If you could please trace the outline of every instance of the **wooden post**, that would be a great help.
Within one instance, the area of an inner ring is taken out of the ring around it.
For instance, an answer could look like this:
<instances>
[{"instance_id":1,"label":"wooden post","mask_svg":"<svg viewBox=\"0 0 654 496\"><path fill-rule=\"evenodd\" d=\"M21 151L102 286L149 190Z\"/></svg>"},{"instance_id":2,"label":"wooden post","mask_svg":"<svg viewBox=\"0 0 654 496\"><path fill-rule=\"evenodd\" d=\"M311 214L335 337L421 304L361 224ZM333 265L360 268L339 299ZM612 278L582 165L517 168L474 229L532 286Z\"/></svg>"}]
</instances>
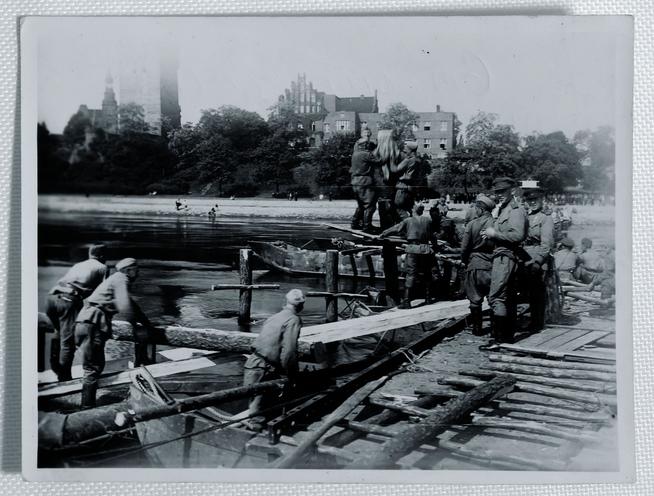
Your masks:
<instances>
[{"instance_id":1,"label":"wooden post","mask_svg":"<svg viewBox=\"0 0 654 496\"><path fill-rule=\"evenodd\" d=\"M240 289L239 304L239 311L238 324L248 324L250 321L250 317L252 294L252 289ZM253 251L249 249L240 249L240 285L252 285L252 270L250 264L250 258Z\"/></svg>"},{"instance_id":2,"label":"wooden post","mask_svg":"<svg viewBox=\"0 0 654 496\"><path fill-rule=\"evenodd\" d=\"M337 250L327 250L325 262L326 274L326 291L334 295L326 298L326 322L336 322L338 319L338 299L335 295L338 291L338 263L339 255Z\"/></svg>"},{"instance_id":3,"label":"wooden post","mask_svg":"<svg viewBox=\"0 0 654 496\"><path fill-rule=\"evenodd\" d=\"M394 245L388 241L384 241L382 251L385 279L386 293L393 299L396 304L398 304L400 300L399 296L397 255L396 250Z\"/></svg>"},{"instance_id":4,"label":"wooden post","mask_svg":"<svg viewBox=\"0 0 654 496\"><path fill-rule=\"evenodd\" d=\"M369 284L374 287L375 283L375 269L371 254L365 254L364 257L368 270L369 276Z\"/></svg>"}]
</instances>

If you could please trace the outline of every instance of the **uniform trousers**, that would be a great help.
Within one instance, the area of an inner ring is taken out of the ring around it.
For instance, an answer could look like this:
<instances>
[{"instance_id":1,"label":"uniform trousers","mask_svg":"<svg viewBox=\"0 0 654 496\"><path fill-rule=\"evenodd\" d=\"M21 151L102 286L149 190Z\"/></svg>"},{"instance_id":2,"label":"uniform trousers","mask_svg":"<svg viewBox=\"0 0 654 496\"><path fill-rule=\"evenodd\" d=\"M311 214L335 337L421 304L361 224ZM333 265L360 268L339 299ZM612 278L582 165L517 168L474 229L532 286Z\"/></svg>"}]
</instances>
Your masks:
<instances>
[{"instance_id":1,"label":"uniform trousers","mask_svg":"<svg viewBox=\"0 0 654 496\"><path fill-rule=\"evenodd\" d=\"M515 302L515 289L517 266L516 261L510 256L500 254L493 257L489 295L489 304L494 315L500 317L509 317L513 315L513 310L511 307Z\"/></svg>"},{"instance_id":2,"label":"uniform trousers","mask_svg":"<svg viewBox=\"0 0 654 496\"><path fill-rule=\"evenodd\" d=\"M75 339L74 335L75 321L83 305L82 299L76 296L60 294L50 294L47 299L45 311L53 325L57 333L51 355L51 367L54 372L64 380L70 379L70 372L74 358L75 350ZM58 347L56 342L57 338L59 340Z\"/></svg>"}]
</instances>

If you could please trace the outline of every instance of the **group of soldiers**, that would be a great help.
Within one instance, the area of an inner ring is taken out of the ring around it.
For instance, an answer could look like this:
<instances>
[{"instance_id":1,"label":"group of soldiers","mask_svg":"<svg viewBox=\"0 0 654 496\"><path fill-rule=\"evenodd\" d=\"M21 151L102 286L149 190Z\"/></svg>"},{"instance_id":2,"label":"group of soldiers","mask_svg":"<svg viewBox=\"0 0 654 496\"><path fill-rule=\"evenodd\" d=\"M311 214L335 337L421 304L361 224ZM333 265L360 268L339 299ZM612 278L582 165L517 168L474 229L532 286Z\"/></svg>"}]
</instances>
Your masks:
<instances>
[{"instance_id":1,"label":"group of soldiers","mask_svg":"<svg viewBox=\"0 0 654 496\"><path fill-rule=\"evenodd\" d=\"M149 320L130 295L130 287L138 277L139 269L135 258L125 258L116 263L114 273L110 275L106 262L106 247L99 244L89 247L89 258L72 266L48 293L46 304L46 313L56 331L51 350L51 366L59 381L72 380L71 370L76 349L80 348L82 357L83 379L81 406L87 408L95 406L99 378L105 366L105 343L112 335L112 318L118 313L132 325L135 341L135 366L150 363L147 350L148 334L153 328ZM136 327L139 322L143 327Z\"/></svg>"}]
</instances>

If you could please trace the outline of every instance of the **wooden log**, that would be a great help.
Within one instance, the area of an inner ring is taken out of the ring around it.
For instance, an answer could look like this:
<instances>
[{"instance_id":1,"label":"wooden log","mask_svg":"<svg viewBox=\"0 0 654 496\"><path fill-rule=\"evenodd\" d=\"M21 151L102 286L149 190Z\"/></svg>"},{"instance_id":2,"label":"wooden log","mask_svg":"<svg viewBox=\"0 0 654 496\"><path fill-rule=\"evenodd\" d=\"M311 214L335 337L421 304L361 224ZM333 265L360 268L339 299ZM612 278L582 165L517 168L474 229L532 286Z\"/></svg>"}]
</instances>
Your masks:
<instances>
[{"instance_id":1,"label":"wooden log","mask_svg":"<svg viewBox=\"0 0 654 496\"><path fill-rule=\"evenodd\" d=\"M336 322L338 319L338 299L332 295L338 292L338 250L327 250L325 262L325 271L326 291L332 294L326 300L326 315L325 313L326 322Z\"/></svg>"},{"instance_id":2,"label":"wooden log","mask_svg":"<svg viewBox=\"0 0 654 496\"><path fill-rule=\"evenodd\" d=\"M387 380L388 376L384 376L365 385L359 389L329 415L316 430L310 433L292 453L277 460L273 463L273 467L278 468L288 468L292 467L305 456L305 453L330 429L346 416L355 408L367 397Z\"/></svg>"},{"instance_id":3,"label":"wooden log","mask_svg":"<svg viewBox=\"0 0 654 496\"><path fill-rule=\"evenodd\" d=\"M525 392L563 399L594 406L591 411L599 410L604 405L617 406L617 401L615 397L607 395L602 395L594 393L589 393L577 391L567 391L559 389L522 382L516 382L515 386L515 390L521 392ZM482 381L460 377L444 377L437 380L439 384L456 386L466 388L475 388L485 383Z\"/></svg>"},{"instance_id":4,"label":"wooden log","mask_svg":"<svg viewBox=\"0 0 654 496\"><path fill-rule=\"evenodd\" d=\"M237 387L200 396L179 400L172 404L163 404L135 410L127 403L94 408L65 415L52 412L48 414L52 423L61 418L62 431L39 428L39 445L47 448L71 446L110 433L122 430L136 423L179 414L217 405L221 403L279 389L285 385L287 379L280 379L246 386Z\"/></svg>"},{"instance_id":5,"label":"wooden log","mask_svg":"<svg viewBox=\"0 0 654 496\"><path fill-rule=\"evenodd\" d=\"M407 415L412 416L425 417L429 415L430 411L423 408L402 403L395 402L378 398L369 398L369 403L373 405L377 406L391 410Z\"/></svg>"},{"instance_id":6,"label":"wooden log","mask_svg":"<svg viewBox=\"0 0 654 496\"><path fill-rule=\"evenodd\" d=\"M538 376L543 376L553 378L564 378L586 380L602 381L608 383L615 383L616 379L616 375L610 373L585 370L559 369L550 367L534 366L511 363L491 362L487 367L501 372L505 372Z\"/></svg>"},{"instance_id":7,"label":"wooden log","mask_svg":"<svg viewBox=\"0 0 654 496\"><path fill-rule=\"evenodd\" d=\"M217 291L218 290L236 290L234 289L243 290L251 290L274 289L279 289L281 285L275 284L216 284L211 286L211 290Z\"/></svg>"},{"instance_id":8,"label":"wooden log","mask_svg":"<svg viewBox=\"0 0 654 496\"><path fill-rule=\"evenodd\" d=\"M252 249L240 249L240 263L239 268L240 284L246 286L252 285L252 270L250 264L250 260L252 253ZM239 311L238 322L241 324L249 324L251 307L252 291L251 289L240 289L239 300Z\"/></svg>"},{"instance_id":9,"label":"wooden log","mask_svg":"<svg viewBox=\"0 0 654 496\"><path fill-rule=\"evenodd\" d=\"M592 371L615 374L615 367L611 365L591 364L578 362L554 360L543 359L539 359L531 357L523 357L501 354L490 354L488 359L492 362L497 362L512 363L530 366L541 366L555 368Z\"/></svg>"},{"instance_id":10,"label":"wooden log","mask_svg":"<svg viewBox=\"0 0 654 496\"><path fill-rule=\"evenodd\" d=\"M148 334L148 342L156 344L175 347L190 348L213 351L221 351L239 353L249 353L257 335L250 332L228 331L206 328L191 328L179 326L158 327ZM112 325L112 339L120 341L135 341L131 323L113 320ZM321 351L322 346L318 335L310 342L298 341L298 352L300 356L309 359L313 356L312 342L316 344L317 351ZM44 314L39 314L40 325L45 325L45 319L52 329L52 325ZM312 327L303 329L310 332Z\"/></svg>"},{"instance_id":11,"label":"wooden log","mask_svg":"<svg viewBox=\"0 0 654 496\"><path fill-rule=\"evenodd\" d=\"M353 275L354 279L358 277L358 270L354 254L350 253L348 256L351 268Z\"/></svg>"},{"instance_id":12,"label":"wooden log","mask_svg":"<svg viewBox=\"0 0 654 496\"><path fill-rule=\"evenodd\" d=\"M361 255L364 257L368 271L369 275L369 284L374 287L376 278L376 273L374 264L372 258L371 254L370 254Z\"/></svg>"},{"instance_id":13,"label":"wooden log","mask_svg":"<svg viewBox=\"0 0 654 496\"><path fill-rule=\"evenodd\" d=\"M497 401L492 404L501 409L512 412L527 413L570 420L594 423L611 423L612 417L608 415L584 413L579 413L561 408L550 407L541 405L532 405L511 401Z\"/></svg>"},{"instance_id":14,"label":"wooden log","mask_svg":"<svg viewBox=\"0 0 654 496\"><path fill-rule=\"evenodd\" d=\"M549 425L531 421L512 420L473 415L472 422L473 425L490 428L511 430L512 431L520 431L563 439L568 441L592 443L597 439L589 433L579 430Z\"/></svg>"},{"instance_id":15,"label":"wooden log","mask_svg":"<svg viewBox=\"0 0 654 496\"><path fill-rule=\"evenodd\" d=\"M607 307L612 305L616 302L614 297L608 298L610 299L595 298L587 295L570 292L567 292L566 296L579 300L600 305L600 306Z\"/></svg>"},{"instance_id":16,"label":"wooden log","mask_svg":"<svg viewBox=\"0 0 654 496\"><path fill-rule=\"evenodd\" d=\"M515 383L515 379L508 377L498 377L456 398L451 400L441 407L436 409L419 423L405 427L394 437L385 442L378 450L364 454L354 462L350 468L390 468L401 458L423 443L428 442L440 433L447 429L449 425L456 422L473 411L497 397L505 394L512 389Z\"/></svg>"},{"instance_id":17,"label":"wooden log","mask_svg":"<svg viewBox=\"0 0 654 496\"><path fill-rule=\"evenodd\" d=\"M582 391L610 394L616 394L616 386L614 382L612 383L599 384L595 382L591 384L587 383L583 383L576 379L557 379L541 376L536 376L514 373L510 373L520 382L538 384L551 387ZM493 377L498 373L494 370L480 369L477 371L459 371L460 375L472 376L487 380Z\"/></svg>"},{"instance_id":18,"label":"wooden log","mask_svg":"<svg viewBox=\"0 0 654 496\"><path fill-rule=\"evenodd\" d=\"M385 286L387 294L397 303L400 301L399 294L397 256L395 247L391 242L386 241L383 243L382 252L385 280Z\"/></svg>"},{"instance_id":19,"label":"wooden log","mask_svg":"<svg viewBox=\"0 0 654 496\"><path fill-rule=\"evenodd\" d=\"M534 347L503 343L499 345L501 349L513 352L557 359L572 359L576 361L584 361L593 363L610 364L615 364L615 353L603 353L587 351L561 351L551 350Z\"/></svg>"}]
</instances>

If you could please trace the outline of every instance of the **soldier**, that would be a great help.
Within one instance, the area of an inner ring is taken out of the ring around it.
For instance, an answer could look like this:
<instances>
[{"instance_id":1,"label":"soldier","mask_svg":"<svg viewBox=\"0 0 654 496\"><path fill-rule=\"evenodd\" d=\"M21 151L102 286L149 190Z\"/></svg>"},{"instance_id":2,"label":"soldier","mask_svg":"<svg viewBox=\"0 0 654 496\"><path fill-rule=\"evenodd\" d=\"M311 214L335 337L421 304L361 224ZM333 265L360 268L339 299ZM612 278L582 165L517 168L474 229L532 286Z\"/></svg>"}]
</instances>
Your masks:
<instances>
[{"instance_id":1,"label":"soldier","mask_svg":"<svg viewBox=\"0 0 654 496\"><path fill-rule=\"evenodd\" d=\"M292 289L286 295L286 304L282 310L269 318L264 322L262 330L255 340L251 355L247 358L244 368L244 385L251 385L285 376L292 380L297 376L298 368L297 342L302 326L302 320L298 315L304 308L305 298L300 289ZM254 415L262 409L264 398L262 394L251 399L249 406L249 416ZM253 419L250 426L256 428L260 427L259 423Z\"/></svg>"},{"instance_id":2,"label":"soldier","mask_svg":"<svg viewBox=\"0 0 654 496\"><path fill-rule=\"evenodd\" d=\"M489 239L482 236L481 232L494 225L494 220L491 213L495 206L495 202L485 195L479 194L475 202L478 215L466 225L461 247L462 251L462 262L466 264L464 285L466 296L469 300L473 334L479 336L483 335L482 319L482 304L484 297L488 297L490 289L492 264L494 245Z\"/></svg>"},{"instance_id":3,"label":"soldier","mask_svg":"<svg viewBox=\"0 0 654 496\"><path fill-rule=\"evenodd\" d=\"M555 253L554 257L555 261L555 267L559 274L560 280L563 282L569 280L574 280L574 273L579 262L577 253L573 251L575 244L573 240L565 236L560 243L561 249Z\"/></svg>"},{"instance_id":4,"label":"soldier","mask_svg":"<svg viewBox=\"0 0 654 496\"><path fill-rule=\"evenodd\" d=\"M399 216L403 220L410 216L416 199L414 192L416 170L418 165L417 149L419 145L414 141L408 141L404 143L403 151L406 157L397 166L391 165L391 172L400 176L397 182L395 195L394 204Z\"/></svg>"},{"instance_id":5,"label":"soldier","mask_svg":"<svg viewBox=\"0 0 654 496\"><path fill-rule=\"evenodd\" d=\"M153 328L146 316L130 296L130 286L136 279L138 275L138 268L135 258L125 258L116 264L116 272L103 281L86 300L84 306L77 317L75 325L75 340L83 355L83 368L84 372L82 394L82 408L95 407L96 394L98 385L98 380L105 366L104 348L106 341L112 336L112 320L114 315L119 313L132 324L135 336L135 367L148 362L147 355L147 332ZM137 321L144 325L145 331L145 336L136 326Z\"/></svg>"},{"instance_id":6,"label":"soldier","mask_svg":"<svg viewBox=\"0 0 654 496\"><path fill-rule=\"evenodd\" d=\"M595 285L600 280L605 268L603 260L600 256L592 247L592 241L587 238L582 238L581 243L582 251L578 258L579 263L575 271L575 278L579 281L588 284Z\"/></svg>"},{"instance_id":7,"label":"soldier","mask_svg":"<svg viewBox=\"0 0 654 496\"><path fill-rule=\"evenodd\" d=\"M431 278L431 268L433 261L432 250L430 245L432 232L431 225L431 218L423 216L424 208L422 204L416 203L413 209L413 216L407 218L381 233L380 238L395 234L403 236L407 239L405 266L406 271L405 286L405 296L399 308L410 308L410 303L417 287L422 282L425 286L425 300L430 301L429 288L430 284L426 281L427 277Z\"/></svg>"},{"instance_id":8,"label":"soldier","mask_svg":"<svg viewBox=\"0 0 654 496\"><path fill-rule=\"evenodd\" d=\"M351 166L350 170L351 178L351 184L356 195L357 207L351 221L351 229L363 229L364 233L377 234L380 230L371 224L376 207L378 191L374 184L374 178L375 168L379 165L373 156L371 149L375 147L368 137L362 137L355 145L351 161Z\"/></svg>"},{"instance_id":9,"label":"soldier","mask_svg":"<svg viewBox=\"0 0 654 496\"><path fill-rule=\"evenodd\" d=\"M108 270L105 264L105 245L98 244L89 247L89 259L76 264L58 281L56 286L49 293L46 304L46 313L50 319L57 333L52 342L51 365L52 369L57 375L59 381L72 380L71 371L75 350L74 328L76 319L83 305L83 300L89 296L108 275Z\"/></svg>"},{"instance_id":10,"label":"soldier","mask_svg":"<svg viewBox=\"0 0 654 496\"><path fill-rule=\"evenodd\" d=\"M482 231L482 235L492 241L495 245L493 256L489 299L492 315L492 327L494 336L488 345L481 349L492 349L496 347L495 341L510 343L513 339L513 317L515 313L515 283L518 258L516 253L527 236L528 222L526 213L514 196L516 184L513 179L506 177L494 179L493 190L496 195L499 208L498 215L493 227L489 227Z\"/></svg>"},{"instance_id":11,"label":"soldier","mask_svg":"<svg viewBox=\"0 0 654 496\"><path fill-rule=\"evenodd\" d=\"M540 331L545 325L545 304L547 296L545 281L545 273L548 268L547 264L551 257L551 253L554 248L554 224L551 216L543 213L543 191L539 188L524 189L523 197L528 213L529 227L524 246L530 258L524 264L523 285L529 297L530 313L531 320L530 327L532 331Z\"/></svg>"}]
</instances>

